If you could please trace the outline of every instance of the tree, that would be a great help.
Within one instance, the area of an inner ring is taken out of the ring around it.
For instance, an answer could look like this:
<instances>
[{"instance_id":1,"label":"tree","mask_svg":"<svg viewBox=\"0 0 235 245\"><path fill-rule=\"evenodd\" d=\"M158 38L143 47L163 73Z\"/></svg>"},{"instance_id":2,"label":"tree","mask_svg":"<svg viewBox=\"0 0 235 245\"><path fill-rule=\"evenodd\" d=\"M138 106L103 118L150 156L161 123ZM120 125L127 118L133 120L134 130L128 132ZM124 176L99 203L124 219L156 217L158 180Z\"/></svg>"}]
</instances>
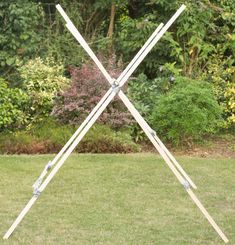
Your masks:
<instances>
[{"instance_id":1,"label":"tree","mask_svg":"<svg viewBox=\"0 0 235 245\"><path fill-rule=\"evenodd\" d=\"M38 50L38 45L41 39L40 29L40 25L42 16L42 8L37 4L27 0L10 0L8 1L1 1L0 6L1 10L0 11L0 75L3 77L8 77L14 75L14 72L16 72L16 67L17 59L23 60L27 60L36 54Z\"/></svg>"}]
</instances>

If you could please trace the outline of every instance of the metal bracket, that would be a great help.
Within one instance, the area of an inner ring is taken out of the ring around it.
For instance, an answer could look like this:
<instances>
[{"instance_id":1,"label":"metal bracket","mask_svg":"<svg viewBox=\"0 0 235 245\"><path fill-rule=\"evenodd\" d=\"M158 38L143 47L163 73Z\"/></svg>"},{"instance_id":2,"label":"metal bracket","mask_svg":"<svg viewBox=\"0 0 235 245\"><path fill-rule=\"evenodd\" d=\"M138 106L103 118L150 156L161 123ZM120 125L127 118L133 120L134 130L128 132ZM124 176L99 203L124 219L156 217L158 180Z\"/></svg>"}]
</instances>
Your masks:
<instances>
[{"instance_id":1,"label":"metal bracket","mask_svg":"<svg viewBox=\"0 0 235 245\"><path fill-rule=\"evenodd\" d=\"M190 185L188 181L186 180L184 180L183 186L185 189L186 190L190 189Z\"/></svg>"},{"instance_id":2,"label":"metal bracket","mask_svg":"<svg viewBox=\"0 0 235 245\"><path fill-rule=\"evenodd\" d=\"M41 193L38 189L34 189L33 193L33 197L34 196L38 197Z\"/></svg>"},{"instance_id":3,"label":"metal bracket","mask_svg":"<svg viewBox=\"0 0 235 245\"><path fill-rule=\"evenodd\" d=\"M112 87L112 91L116 94L120 91L121 87L120 88L119 84L116 79L113 79L113 82L111 86Z\"/></svg>"},{"instance_id":4,"label":"metal bracket","mask_svg":"<svg viewBox=\"0 0 235 245\"><path fill-rule=\"evenodd\" d=\"M33 187L34 190L38 188L39 188L39 187L41 184L43 179L47 173L52 167L51 161L49 161L46 166L45 166L43 171L36 181L35 182L32 187Z\"/></svg>"},{"instance_id":5,"label":"metal bracket","mask_svg":"<svg viewBox=\"0 0 235 245\"><path fill-rule=\"evenodd\" d=\"M49 171L51 169L52 165L51 166L51 162L50 160L46 166L46 170Z\"/></svg>"},{"instance_id":6,"label":"metal bracket","mask_svg":"<svg viewBox=\"0 0 235 245\"><path fill-rule=\"evenodd\" d=\"M156 132L155 131L151 129L150 133L154 138L156 136Z\"/></svg>"},{"instance_id":7,"label":"metal bracket","mask_svg":"<svg viewBox=\"0 0 235 245\"><path fill-rule=\"evenodd\" d=\"M41 184L42 182L42 178L39 177L35 182L32 187L33 187L34 190L38 188Z\"/></svg>"}]
</instances>

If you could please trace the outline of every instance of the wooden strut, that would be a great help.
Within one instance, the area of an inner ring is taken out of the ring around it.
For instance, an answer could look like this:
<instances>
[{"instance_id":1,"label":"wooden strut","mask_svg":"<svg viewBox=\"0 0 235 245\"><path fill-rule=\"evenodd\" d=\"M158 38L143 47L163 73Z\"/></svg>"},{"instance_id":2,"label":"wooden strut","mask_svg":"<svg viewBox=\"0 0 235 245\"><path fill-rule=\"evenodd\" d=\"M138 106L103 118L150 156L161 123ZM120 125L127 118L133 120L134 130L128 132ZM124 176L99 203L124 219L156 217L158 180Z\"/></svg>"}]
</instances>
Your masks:
<instances>
[{"instance_id":1,"label":"wooden strut","mask_svg":"<svg viewBox=\"0 0 235 245\"><path fill-rule=\"evenodd\" d=\"M134 71L162 36L183 11L186 5L182 5L164 27L161 23L141 49L122 73L117 80L114 80L108 73L73 24L60 5L55 6L67 23L66 26L76 39L90 56L99 68L107 80L112 86L96 106L61 150L52 161L48 163L38 179L33 185L35 189L32 197L15 221L6 233L3 238L8 239L9 237L30 209L41 193L46 187L59 169L94 123L98 118L114 97L117 94L131 113L155 147L179 181L184 187L192 199L225 243L229 242L227 238L190 188L191 185L194 189L198 188L196 186L173 156L146 122L135 108L126 96L120 89L125 83ZM43 179L54 164L55 166L45 180L42 182Z\"/></svg>"}]
</instances>

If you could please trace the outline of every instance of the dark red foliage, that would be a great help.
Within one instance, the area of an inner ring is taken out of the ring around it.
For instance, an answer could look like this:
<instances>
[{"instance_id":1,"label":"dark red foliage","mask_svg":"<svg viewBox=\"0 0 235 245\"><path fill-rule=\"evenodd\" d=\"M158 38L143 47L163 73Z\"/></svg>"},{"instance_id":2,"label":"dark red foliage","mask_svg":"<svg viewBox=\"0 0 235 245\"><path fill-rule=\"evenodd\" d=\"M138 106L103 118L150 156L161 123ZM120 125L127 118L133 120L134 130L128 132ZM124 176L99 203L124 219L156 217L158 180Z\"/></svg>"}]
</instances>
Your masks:
<instances>
[{"instance_id":1,"label":"dark red foliage","mask_svg":"<svg viewBox=\"0 0 235 245\"><path fill-rule=\"evenodd\" d=\"M52 114L62 123L75 124L75 125L80 124L91 111L100 100L109 88L110 86L104 77L95 64L85 64L80 68L74 67L70 67L70 72L72 80L71 85L63 92L59 95L54 106ZM110 125L113 128L119 128L129 124L133 121L129 113L123 104L117 96L116 96L106 109L98 120L99 123L106 124ZM108 66L108 70L112 78L116 78L120 75L120 71L118 69L114 69L114 62L110 62Z\"/></svg>"}]
</instances>

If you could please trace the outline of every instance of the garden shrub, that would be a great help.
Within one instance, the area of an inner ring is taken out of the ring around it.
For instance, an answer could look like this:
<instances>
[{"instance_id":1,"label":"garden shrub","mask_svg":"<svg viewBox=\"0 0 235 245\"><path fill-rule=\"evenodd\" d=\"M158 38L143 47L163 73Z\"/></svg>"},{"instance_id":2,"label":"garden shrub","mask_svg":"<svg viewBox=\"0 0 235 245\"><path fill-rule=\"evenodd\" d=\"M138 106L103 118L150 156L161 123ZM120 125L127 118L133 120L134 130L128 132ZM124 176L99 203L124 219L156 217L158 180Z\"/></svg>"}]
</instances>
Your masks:
<instances>
[{"instance_id":1,"label":"garden shrub","mask_svg":"<svg viewBox=\"0 0 235 245\"><path fill-rule=\"evenodd\" d=\"M153 105L152 97L151 96L151 92L155 90L155 86L151 84L151 80L149 80L145 74L141 73L141 74L136 77L137 78L132 78L128 85L128 95L135 105L135 106L142 116L149 116L150 112L151 112L151 108Z\"/></svg>"},{"instance_id":2,"label":"garden shrub","mask_svg":"<svg viewBox=\"0 0 235 245\"><path fill-rule=\"evenodd\" d=\"M140 147L136 144L133 141L128 131L127 132L123 131L116 132L109 127L105 125L96 125L91 128L91 129L87 134L78 147L77 151L80 152L104 153L125 153L136 152L140 151Z\"/></svg>"},{"instance_id":3,"label":"garden shrub","mask_svg":"<svg viewBox=\"0 0 235 245\"><path fill-rule=\"evenodd\" d=\"M228 125L233 125L234 127L235 123L235 82L234 84L230 83L229 85L228 83L227 90L225 92L225 98L226 98L228 102L227 104L227 108L226 112L228 113L228 119L227 117Z\"/></svg>"},{"instance_id":4,"label":"garden shrub","mask_svg":"<svg viewBox=\"0 0 235 245\"><path fill-rule=\"evenodd\" d=\"M9 88L6 82L1 78L0 79L0 131L7 130L12 130L17 128L21 128L27 121L27 115L26 110L28 102L28 97L21 89L15 88Z\"/></svg>"},{"instance_id":5,"label":"garden shrub","mask_svg":"<svg viewBox=\"0 0 235 245\"><path fill-rule=\"evenodd\" d=\"M152 117L152 123L154 126L155 130L167 139L171 141L176 145L180 143L190 142L201 139L207 133L211 133L215 131L221 118L221 109L216 100L213 94L211 86L207 82L194 80L184 77L178 77L176 80L174 85L170 91L163 95L157 100Z\"/></svg>"},{"instance_id":6,"label":"garden shrub","mask_svg":"<svg viewBox=\"0 0 235 245\"><path fill-rule=\"evenodd\" d=\"M70 87L66 90L60 94L56 101L52 114L58 120L63 123L67 123L71 124L76 125L80 124L96 105L110 87L105 79L98 69L95 64L90 65L85 63L81 68L70 68L71 75L72 79L72 83ZM107 124L116 129L128 124L132 121L130 115L121 101L116 96L99 118L98 122L103 124ZM112 68L110 73L112 77L116 77L120 73Z\"/></svg>"},{"instance_id":7,"label":"garden shrub","mask_svg":"<svg viewBox=\"0 0 235 245\"><path fill-rule=\"evenodd\" d=\"M46 121L42 121L38 123L33 125L28 131L18 131L13 133L9 133L0 134L0 153L11 154L37 154L54 153L58 153L64 145L69 139L75 131L77 129L73 126L69 125L60 125L59 123L52 120L48 120ZM133 142L131 137L128 132L116 132L108 126L102 125L94 125L89 131L78 145L75 150L75 152L83 153L87 152L91 153L121 153L138 152L141 148Z\"/></svg>"},{"instance_id":8,"label":"garden shrub","mask_svg":"<svg viewBox=\"0 0 235 245\"><path fill-rule=\"evenodd\" d=\"M33 57L38 50L39 52L39 45L41 41L42 37L41 23L42 23L43 12L42 7L38 4L32 1L24 0L10 0L8 1L0 1L0 72L2 76L10 80L11 84L16 85L20 85L19 80L16 74L17 60L19 59L24 61L24 62Z\"/></svg>"},{"instance_id":9,"label":"garden shrub","mask_svg":"<svg viewBox=\"0 0 235 245\"><path fill-rule=\"evenodd\" d=\"M160 77L153 79L149 79L144 73L140 73L136 78L132 78L129 83L127 93L128 91L128 96L131 100L136 108L145 119L149 122L151 121L151 117L154 106L161 95L170 89L171 85L170 78L169 74L162 73ZM140 128L138 124L134 123L130 126L131 130L131 134L133 138L136 142L143 141L147 140L147 138L143 132Z\"/></svg>"},{"instance_id":10,"label":"garden shrub","mask_svg":"<svg viewBox=\"0 0 235 245\"><path fill-rule=\"evenodd\" d=\"M23 88L30 98L30 116L32 121L36 121L44 117L49 115L51 111L53 106L53 102L58 92L62 90L69 82L68 78L64 77L64 68L60 63L56 64L52 58L48 58L44 60L40 58L35 58L37 59L30 60L25 64L18 68L20 75L23 80Z\"/></svg>"},{"instance_id":11,"label":"garden shrub","mask_svg":"<svg viewBox=\"0 0 235 245\"><path fill-rule=\"evenodd\" d=\"M140 73L136 78L132 78L129 83L127 91L129 96L135 105L136 108L140 111L143 116L148 118L151 114L153 107L160 95L164 93L169 90L171 86L170 77L171 76L163 76L153 79L148 79L148 78L144 73Z\"/></svg>"},{"instance_id":12,"label":"garden shrub","mask_svg":"<svg viewBox=\"0 0 235 245\"><path fill-rule=\"evenodd\" d=\"M41 140L50 142L51 147L50 148L55 150L52 151L56 152L62 148L64 144L65 144L75 131L77 129L73 126L69 125L62 125L52 119L48 118L47 119L37 123L33 125L29 131L29 133Z\"/></svg>"},{"instance_id":13,"label":"garden shrub","mask_svg":"<svg viewBox=\"0 0 235 245\"><path fill-rule=\"evenodd\" d=\"M47 3L45 1L41 3L44 8L45 15L44 20L43 26L44 32L44 40L43 47L48 55L54 57L56 61L61 61L64 65L66 67L70 65L79 65L88 59L85 51L84 53L84 49L78 44L73 35L66 29L63 17L58 12L55 7L55 2ZM61 0L60 3L63 7L76 27L86 40L90 42L90 40L85 37L83 32L81 28L83 21L81 15L83 11L78 11L79 8L81 10L81 2L76 0L66 1L68 0ZM87 2L83 3L87 6Z\"/></svg>"},{"instance_id":14,"label":"garden shrub","mask_svg":"<svg viewBox=\"0 0 235 245\"><path fill-rule=\"evenodd\" d=\"M116 132L108 126L104 125L94 125L88 132L83 139L78 145L75 151L78 152L106 153L121 153L134 152L139 150L139 148L132 140L131 136L126 132ZM31 134L32 134L42 140L49 142L50 148L49 150L53 149L53 152L58 152L73 134L77 128L71 125L60 125L59 123L49 119L49 122L42 122L38 124L38 125L31 129Z\"/></svg>"},{"instance_id":15,"label":"garden shrub","mask_svg":"<svg viewBox=\"0 0 235 245\"><path fill-rule=\"evenodd\" d=\"M131 12L127 13L123 13L117 21L116 28L120 31L116 31L115 38L115 47L118 54L123 56L124 62L129 62L144 44L158 25L162 20L158 13L153 15L154 8L151 7L149 14L143 13L138 18L129 16ZM163 36L163 40L156 45L142 62L141 65L136 72L138 73L144 72L152 78L156 76L159 65L166 62L165 56L169 58L169 52L168 43L165 42ZM137 5L141 5L141 1L139 1ZM135 13L137 14L138 10L136 8ZM132 3L129 7L131 8Z\"/></svg>"},{"instance_id":16,"label":"garden shrub","mask_svg":"<svg viewBox=\"0 0 235 245\"><path fill-rule=\"evenodd\" d=\"M40 154L49 153L48 148L49 145L47 141L43 141L33 136L27 132L23 131L18 131L20 132L8 133L0 134L0 153L3 154Z\"/></svg>"},{"instance_id":17,"label":"garden shrub","mask_svg":"<svg viewBox=\"0 0 235 245\"><path fill-rule=\"evenodd\" d=\"M227 129L232 129L235 123L235 75L234 58L230 57L223 59L220 53L223 46L220 46L218 49L219 54L213 55L213 59L208 63L207 68L207 73L203 75L207 79L212 83L214 92L216 96L218 101L222 107L223 111L223 118L225 119L223 127ZM234 39L235 41L235 36Z\"/></svg>"}]
</instances>

